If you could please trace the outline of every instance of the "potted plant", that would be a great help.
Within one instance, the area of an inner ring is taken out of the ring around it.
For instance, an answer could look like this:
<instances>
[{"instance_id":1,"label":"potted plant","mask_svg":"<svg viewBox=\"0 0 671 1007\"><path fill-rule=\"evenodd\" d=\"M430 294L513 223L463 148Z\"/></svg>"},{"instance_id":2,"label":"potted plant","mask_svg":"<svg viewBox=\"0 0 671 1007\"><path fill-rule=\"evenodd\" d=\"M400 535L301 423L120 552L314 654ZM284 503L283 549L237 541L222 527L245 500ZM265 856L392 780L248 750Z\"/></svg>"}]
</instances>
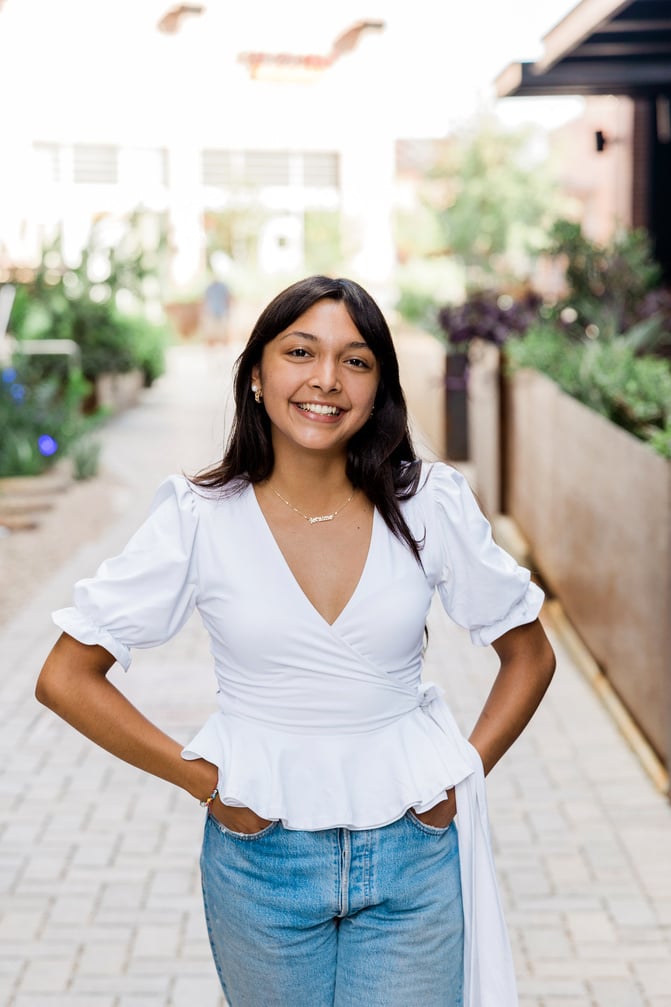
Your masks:
<instances>
[{"instance_id":1,"label":"potted plant","mask_svg":"<svg viewBox=\"0 0 671 1007\"><path fill-rule=\"evenodd\" d=\"M57 376L32 380L31 367L18 358L11 366L4 367L0 373L0 427L3 433L0 443L0 523L7 525L21 524L27 513L49 507L53 493L59 492L70 483L72 469L63 462L76 452L83 436L90 427L82 418L81 406L88 387L80 372L71 371L64 382Z\"/></svg>"},{"instance_id":2,"label":"potted plant","mask_svg":"<svg viewBox=\"0 0 671 1007\"><path fill-rule=\"evenodd\" d=\"M125 249L123 236L117 247L106 244L95 229L77 266L65 262L59 238L45 250L40 264L29 281L15 282L16 294L10 320L11 333L20 341L46 338L72 340L80 348L82 373L92 383L92 393L86 405L88 412L103 404L110 412L133 403L143 385L149 384L163 372L168 335L167 327L149 322L141 310L143 284L149 273L142 253L133 242ZM119 307L121 302L135 308L130 312Z\"/></svg>"}]
</instances>

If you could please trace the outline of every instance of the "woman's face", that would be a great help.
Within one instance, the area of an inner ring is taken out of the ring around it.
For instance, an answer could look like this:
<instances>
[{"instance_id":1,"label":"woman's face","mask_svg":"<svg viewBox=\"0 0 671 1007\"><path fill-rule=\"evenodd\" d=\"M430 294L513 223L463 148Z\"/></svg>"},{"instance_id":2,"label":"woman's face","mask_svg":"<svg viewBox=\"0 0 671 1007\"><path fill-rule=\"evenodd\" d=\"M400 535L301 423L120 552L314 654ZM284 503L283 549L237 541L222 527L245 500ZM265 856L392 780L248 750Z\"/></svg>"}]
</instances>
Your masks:
<instances>
[{"instance_id":1,"label":"woman's face","mask_svg":"<svg viewBox=\"0 0 671 1007\"><path fill-rule=\"evenodd\" d=\"M270 420L275 454L287 447L344 455L348 441L367 421L372 411L380 377L379 364L342 303L331 299L321 299L264 347L260 365L253 367L252 382L262 389L263 397L261 408L265 408Z\"/></svg>"}]
</instances>

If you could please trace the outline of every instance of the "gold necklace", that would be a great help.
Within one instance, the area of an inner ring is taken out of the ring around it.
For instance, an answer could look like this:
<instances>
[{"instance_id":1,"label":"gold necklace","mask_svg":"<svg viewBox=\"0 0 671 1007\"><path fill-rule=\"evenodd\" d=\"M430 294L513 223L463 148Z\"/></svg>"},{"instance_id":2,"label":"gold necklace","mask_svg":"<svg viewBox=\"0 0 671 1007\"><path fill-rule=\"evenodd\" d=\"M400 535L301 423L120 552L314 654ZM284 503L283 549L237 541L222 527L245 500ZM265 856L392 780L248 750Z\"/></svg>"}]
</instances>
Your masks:
<instances>
[{"instance_id":1,"label":"gold necklace","mask_svg":"<svg viewBox=\"0 0 671 1007\"><path fill-rule=\"evenodd\" d=\"M276 490L270 483L269 487L276 496L288 507L307 521L310 525L332 521L349 503L353 498L355 490L333 513L315 516L310 516L295 507Z\"/></svg>"}]
</instances>

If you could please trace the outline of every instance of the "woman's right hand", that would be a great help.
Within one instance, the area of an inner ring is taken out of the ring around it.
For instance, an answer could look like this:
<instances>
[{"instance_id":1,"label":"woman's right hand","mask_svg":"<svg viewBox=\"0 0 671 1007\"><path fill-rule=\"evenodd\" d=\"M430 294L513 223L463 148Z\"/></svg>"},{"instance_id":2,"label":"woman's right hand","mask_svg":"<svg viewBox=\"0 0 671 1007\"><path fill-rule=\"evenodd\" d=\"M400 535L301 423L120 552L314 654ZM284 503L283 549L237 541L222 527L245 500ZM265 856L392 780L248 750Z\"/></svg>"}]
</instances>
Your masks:
<instances>
[{"instance_id":1,"label":"woman's right hand","mask_svg":"<svg viewBox=\"0 0 671 1007\"><path fill-rule=\"evenodd\" d=\"M115 658L101 646L86 645L63 633L48 656L37 682L36 698L80 732L111 753L126 762L182 788L199 800L206 800L217 785L218 768L203 759L188 761L181 757L182 746L149 721L106 677Z\"/></svg>"},{"instance_id":2,"label":"woman's right hand","mask_svg":"<svg viewBox=\"0 0 671 1007\"><path fill-rule=\"evenodd\" d=\"M249 808L227 805L223 804L217 795L208 809L215 819L227 829L234 832L245 834L252 834L262 831L273 822L259 816Z\"/></svg>"},{"instance_id":3,"label":"woman's right hand","mask_svg":"<svg viewBox=\"0 0 671 1007\"><path fill-rule=\"evenodd\" d=\"M421 813L413 812L416 818L425 824L435 828L446 828L450 825L456 814L456 790L453 788L447 791L447 798L425 812Z\"/></svg>"}]
</instances>

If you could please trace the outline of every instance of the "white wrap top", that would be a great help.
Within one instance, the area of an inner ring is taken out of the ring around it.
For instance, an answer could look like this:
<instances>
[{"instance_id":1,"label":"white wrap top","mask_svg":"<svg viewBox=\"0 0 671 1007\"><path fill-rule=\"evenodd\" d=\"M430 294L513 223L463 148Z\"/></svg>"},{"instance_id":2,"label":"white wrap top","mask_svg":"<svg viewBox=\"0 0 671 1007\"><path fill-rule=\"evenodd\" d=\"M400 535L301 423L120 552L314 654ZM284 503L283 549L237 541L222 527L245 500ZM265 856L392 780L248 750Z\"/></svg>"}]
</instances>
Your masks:
<instances>
[{"instance_id":1,"label":"white wrap top","mask_svg":"<svg viewBox=\"0 0 671 1007\"><path fill-rule=\"evenodd\" d=\"M418 493L401 504L406 521L421 547L423 569L375 512L368 556L356 589L336 621L330 626L304 595L275 541L250 484L226 496L193 486L183 477L170 477L158 490L149 516L120 555L103 563L94 578L76 584L74 606L54 613L54 622L82 643L102 645L127 670L133 648L155 647L175 635L196 607L210 636L219 707L182 751L185 758L205 758L219 767L219 795L224 802L249 806L263 818L278 819L289 829L372 828L392 823L409 809L426 810L442 799L446 788L456 786L466 934L466 1007L507 1007L517 1002L507 939L498 901L487 823L482 766L474 749L461 735L438 689L421 681L424 628L433 592L437 589L448 616L469 630L474 644L487 645L510 629L536 619L544 597L526 571L492 541L490 529L462 475L445 464L424 465Z\"/></svg>"}]
</instances>

